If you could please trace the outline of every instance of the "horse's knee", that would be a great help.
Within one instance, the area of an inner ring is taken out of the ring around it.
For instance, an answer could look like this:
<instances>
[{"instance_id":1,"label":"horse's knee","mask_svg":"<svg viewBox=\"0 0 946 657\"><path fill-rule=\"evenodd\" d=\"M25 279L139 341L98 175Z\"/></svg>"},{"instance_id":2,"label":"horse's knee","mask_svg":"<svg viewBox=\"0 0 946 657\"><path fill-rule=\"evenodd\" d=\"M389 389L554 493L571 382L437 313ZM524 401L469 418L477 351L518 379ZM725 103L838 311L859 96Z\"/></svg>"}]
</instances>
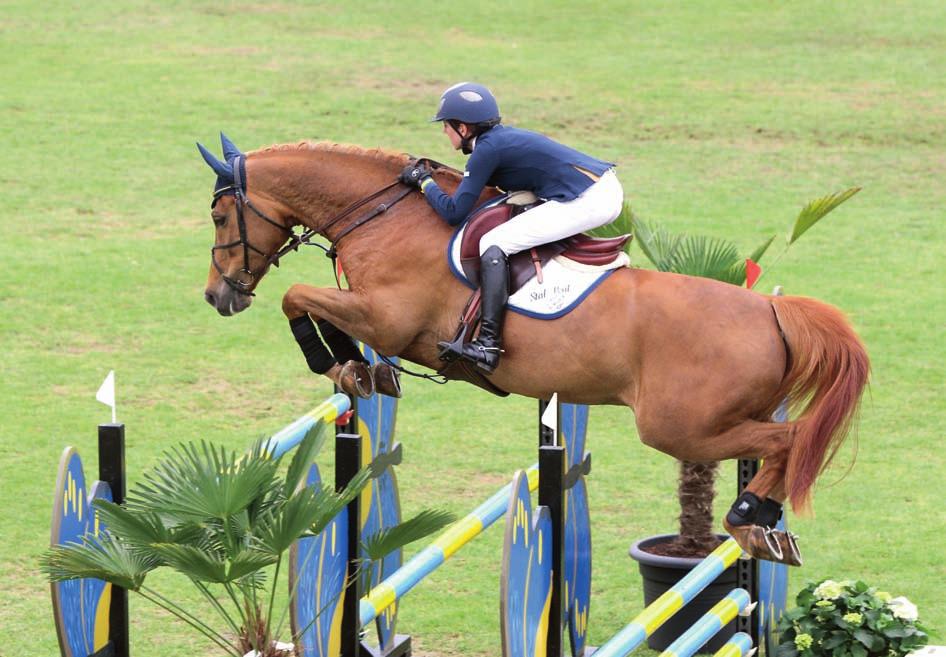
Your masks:
<instances>
[{"instance_id":1,"label":"horse's knee","mask_svg":"<svg viewBox=\"0 0 946 657\"><path fill-rule=\"evenodd\" d=\"M293 284L286 292L282 299L282 309L285 315L291 319L307 313L302 304L305 298L305 290L307 286L300 284Z\"/></svg>"}]
</instances>

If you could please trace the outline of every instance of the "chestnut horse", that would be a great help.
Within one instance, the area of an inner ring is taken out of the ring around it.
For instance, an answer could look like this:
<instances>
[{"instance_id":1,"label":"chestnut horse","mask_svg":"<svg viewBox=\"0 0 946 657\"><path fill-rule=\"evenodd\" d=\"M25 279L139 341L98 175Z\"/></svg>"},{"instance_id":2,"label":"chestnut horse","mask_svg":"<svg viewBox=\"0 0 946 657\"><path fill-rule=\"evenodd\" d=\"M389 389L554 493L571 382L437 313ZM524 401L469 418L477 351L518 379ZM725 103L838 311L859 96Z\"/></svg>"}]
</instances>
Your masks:
<instances>
[{"instance_id":1,"label":"chestnut horse","mask_svg":"<svg viewBox=\"0 0 946 657\"><path fill-rule=\"evenodd\" d=\"M739 458L764 458L763 465L723 522L728 531L750 555L796 565L801 562L792 535L773 529L786 497L798 513L809 510L813 484L847 435L870 371L866 350L840 311L817 300L794 296L774 297L714 280L626 267L612 274L571 313L549 322L509 312L505 318L504 356L490 380L502 390L545 400L557 392L564 403L625 405L633 410L641 441L682 461L714 461ZM408 155L326 143L279 145L243 154L224 137L224 161L199 148L218 176L212 212L217 237L204 298L225 317L246 309L263 274L286 253L292 227L302 225L330 241L343 266L349 289L321 288L296 283L283 295L282 309L291 321L324 320L382 354L399 357L433 369L440 368L437 343L452 338L470 292L450 272L445 256L452 229L430 208L420 193L396 182ZM460 173L442 168L433 173L440 187L450 191L460 183ZM787 398L796 418L789 422L770 422L774 410ZM324 371L336 383L344 383L341 362Z\"/></svg>"}]
</instances>

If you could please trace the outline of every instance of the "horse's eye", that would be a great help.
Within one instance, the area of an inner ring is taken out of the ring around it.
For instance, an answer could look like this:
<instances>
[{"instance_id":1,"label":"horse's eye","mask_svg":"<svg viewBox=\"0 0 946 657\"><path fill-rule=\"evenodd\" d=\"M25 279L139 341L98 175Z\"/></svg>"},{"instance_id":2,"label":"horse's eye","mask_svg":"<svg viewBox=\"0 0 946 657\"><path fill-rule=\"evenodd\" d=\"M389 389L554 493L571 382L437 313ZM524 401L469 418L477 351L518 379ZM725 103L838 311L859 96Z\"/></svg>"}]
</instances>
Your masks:
<instances>
[{"instance_id":1,"label":"horse's eye","mask_svg":"<svg viewBox=\"0 0 946 657\"><path fill-rule=\"evenodd\" d=\"M227 219L226 215L211 214L213 222L217 227L221 227L225 224Z\"/></svg>"}]
</instances>

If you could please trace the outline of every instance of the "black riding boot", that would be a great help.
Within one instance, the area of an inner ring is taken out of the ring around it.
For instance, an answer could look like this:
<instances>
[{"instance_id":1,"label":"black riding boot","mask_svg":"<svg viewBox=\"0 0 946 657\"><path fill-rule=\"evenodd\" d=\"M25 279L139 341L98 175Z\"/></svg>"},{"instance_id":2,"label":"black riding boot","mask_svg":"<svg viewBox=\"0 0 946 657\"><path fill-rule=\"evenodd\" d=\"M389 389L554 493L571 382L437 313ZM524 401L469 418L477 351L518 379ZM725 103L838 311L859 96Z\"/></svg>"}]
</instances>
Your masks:
<instances>
[{"instance_id":1,"label":"black riding boot","mask_svg":"<svg viewBox=\"0 0 946 657\"><path fill-rule=\"evenodd\" d=\"M472 362L488 373L492 373L497 366L502 352L501 345L502 326L508 297L509 279L508 262L506 254L497 246L490 246L481 257L481 319L479 335L475 340L463 346L462 357Z\"/></svg>"}]
</instances>

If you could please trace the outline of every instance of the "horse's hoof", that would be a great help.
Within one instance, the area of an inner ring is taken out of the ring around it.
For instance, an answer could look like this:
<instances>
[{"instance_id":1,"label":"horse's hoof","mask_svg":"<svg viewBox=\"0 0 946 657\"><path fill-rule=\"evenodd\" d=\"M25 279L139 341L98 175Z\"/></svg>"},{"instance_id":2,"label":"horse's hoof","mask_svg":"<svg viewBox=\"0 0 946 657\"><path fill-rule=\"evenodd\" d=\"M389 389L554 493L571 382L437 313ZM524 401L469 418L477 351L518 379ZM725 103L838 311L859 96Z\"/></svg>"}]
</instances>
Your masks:
<instances>
[{"instance_id":1,"label":"horse's hoof","mask_svg":"<svg viewBox=\"0 0 946 657\"><path fill-rule=\"evenodd\" d=\"M380 394L400 399L402 395L398 371L391 366L383 362L375 363L371 368L371 374L375 390Z\"/></svg>"},{"instance_id":2,"label":"horse's hoof","mask_svg":"<svg viewBox=\"0 0 946 657\"><path fill-rule=\"evenodd\" d=\"M371 372L365 363L360 361L348 361L343 365L339 374L338 385L345 393L365 399L370 398L374 391L374 387Z\"/></svg>"},{"instance_id":3,"label":"horse's hoof","mask_svg":"<svg viewBox=\"0 0 946 657\"><path fill-rule=\"evenodd\" d=\"M741 525L733 526L728 523L724 523L727 530L748 555L754 558L785 564L791 566L802 566L802 559L794 535L784 531L755 525Z\"/></svg>"}]
</instances>

